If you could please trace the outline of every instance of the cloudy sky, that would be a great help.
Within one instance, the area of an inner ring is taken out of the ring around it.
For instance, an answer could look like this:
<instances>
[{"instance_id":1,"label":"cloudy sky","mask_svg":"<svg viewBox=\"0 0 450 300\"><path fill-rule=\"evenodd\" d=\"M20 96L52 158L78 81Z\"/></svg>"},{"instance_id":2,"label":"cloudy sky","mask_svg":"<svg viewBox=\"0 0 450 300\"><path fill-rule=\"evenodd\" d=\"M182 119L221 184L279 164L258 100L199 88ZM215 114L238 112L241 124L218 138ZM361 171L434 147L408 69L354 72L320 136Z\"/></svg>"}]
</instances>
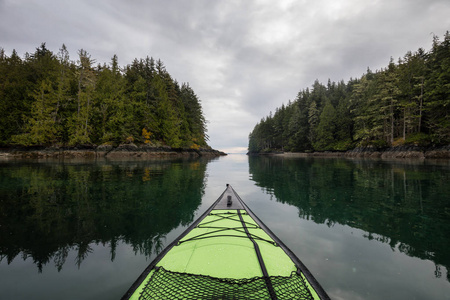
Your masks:
<instances>
[{"instance_id":1,"label":"cloudy sky","mask_svg":"<svg viewBox=\"0 0 450 300\"><path fill-rule=\"evenodd\" d=\"M311 86L316 79L323 83L360 77L369 67L374 70L386 67L391 56L396 60L410 50L415 52L420 46L428 51L431 47L433 34L442 37L450 27L450 2L446 0L254 0L172 0L0 0L0 45L9 56L14 48L21 56L28 52L32 52L43 42L56 54L63 43L67 46L72 60L76 61L78 49L85 49L99 63L108 63L114 54L118 55L120 65L124 66L131 63L133 59L149 56L162 60L170 74L181 83L188 82L201 100L208 126L211 147L228 152L245 152L248 142L248 135L258 121L282 104L294 99L299 91Z\"/></svg>"}]
</instances>

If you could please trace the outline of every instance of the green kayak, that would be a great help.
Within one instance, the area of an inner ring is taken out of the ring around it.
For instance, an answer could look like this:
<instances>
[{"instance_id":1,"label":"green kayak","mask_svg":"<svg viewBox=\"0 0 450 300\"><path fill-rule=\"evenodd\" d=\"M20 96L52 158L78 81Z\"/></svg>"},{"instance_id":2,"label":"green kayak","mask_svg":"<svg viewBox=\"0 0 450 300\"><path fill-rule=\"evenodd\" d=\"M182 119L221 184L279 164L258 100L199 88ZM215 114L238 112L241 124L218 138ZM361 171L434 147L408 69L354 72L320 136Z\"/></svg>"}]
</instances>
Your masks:
<instances>
[{"instance_id":1,"label":"green kayak","mask_svg":"<svg viewBox=\"0 0 450 300\"><path fill-rule=\"evenodd\" d=\"M327 294L301 261L254 215L230 185L226 189L213 205L182 234L155 258L127 292L122 299L268 299L329 299Z\"/></svg>"}]
</instances>

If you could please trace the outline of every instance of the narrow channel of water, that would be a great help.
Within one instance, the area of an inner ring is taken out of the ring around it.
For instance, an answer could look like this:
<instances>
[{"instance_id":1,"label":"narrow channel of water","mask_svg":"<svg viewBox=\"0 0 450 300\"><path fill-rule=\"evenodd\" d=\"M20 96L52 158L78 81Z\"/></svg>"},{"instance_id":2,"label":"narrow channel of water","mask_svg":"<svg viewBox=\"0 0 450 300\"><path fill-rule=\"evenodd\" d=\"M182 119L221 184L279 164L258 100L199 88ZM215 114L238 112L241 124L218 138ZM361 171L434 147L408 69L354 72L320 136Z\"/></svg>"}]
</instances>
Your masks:
<instances>
[{"instance_id":1,"label":"narrow channel of water","mask_svg":"<svg viewBox=\"0 0 450 300\"><path fill-rule=\"evenodd\" d=\"M59 297L66 299L119 299L158 252L178 235L222 193L226 183L230 183L251 208L303 261L333 299L450 299L450 236L450 166L448 162L397 161L263 157L248 157L244 155L232 155L212 160L164 160L30 161L0 162L0 288L5 299L51 299Z\"/></svg>"}]
</instances>

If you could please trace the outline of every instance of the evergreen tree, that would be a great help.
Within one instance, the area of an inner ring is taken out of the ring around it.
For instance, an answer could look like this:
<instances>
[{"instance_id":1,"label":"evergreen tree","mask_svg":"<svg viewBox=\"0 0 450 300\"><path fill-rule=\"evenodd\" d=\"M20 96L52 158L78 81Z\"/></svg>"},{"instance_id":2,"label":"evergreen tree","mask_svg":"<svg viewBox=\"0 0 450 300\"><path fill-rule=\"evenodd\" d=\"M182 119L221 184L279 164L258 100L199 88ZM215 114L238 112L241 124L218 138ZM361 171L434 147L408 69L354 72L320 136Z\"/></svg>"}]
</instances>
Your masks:
<instances>
[{"instance_id":1,"label":"evergreen tree","mask_svg":"<svg viewBox=\"0 0 450 300\"><path fill-rule=\"evenodd\" d=\"M342 80L338 85L337 91L339 99L338 105L336 109L335 123L336 125L336 134L335 132L336 142L334 148L339 151L348 150L353 146L354 126L350 109L350 97L347 96L346 91L345 84Z\"/></svg>"},{"instance_id":2,"label":"evergreen tree","mask_svg":"<svg viewBox=\"0 0 450 300\"><path fill-rule=\"evenodd\" d=\"M311 144L314 144L316 141L316 128L319 122L320 111L318 109L316 101L313 100L309 106L308 111L308 119L309 131L309 135L308 137Z\"/></svg>"},{"instance_id":3,"label":"evergreen tree","mask_svg":"<svg viewBox=\"0 0 450 300\"><path fill-rule=\"evenodd\" d=\"M12 136L22 133L25 125L30 115L30 109L33 99L29 93L35 89L35 83L30 81L31 75L31 71L23 60L18 56L17 52L13 49L11 56L7 57L3 52L0 62L0 110L2 113L0 120L0 144L7 145L12 143Z\"/></svg>"},{"instance_id":4,"label":"evergreen tree","mask_svg":"<svg viewBox=\"0 0 450 300\"><path fill-rule=\"evenodd\" d=\"M77 95L77 110L73 114L69 122L69 145L88 144L92 143L90 136L92 129L90 122L93 111L93 103L92 103L94 94L96 79L96 74L93 65L94 61L86 50L81 49L78 53L79 57L77 73L78 88Z\"/></svg>"},{"instance_id":5,"label":"evergreen tree","mask_svg":"<svg viewBox=\"0 0 450 300\"><path fill-rule=\"evenodd\" d=\"M55 120L56 111L57 95L52 88L52 84L49 79L41 80L39 87L31 94L35 101L34 101L31 108L31 117L29 117L25 126L25 133L20 134L13 136L13 142L24 145L49 145L55 142L60 129Z\"/></svg>"},{"instance_id":6,"label":"evergreen tree","mask_svg":"<svg viewBox=\"0 0 450 300\"><path fill-rule=\"evenodd\" d=\"M98 109L99 117L96 119L102 121L97 124L97 130L100 141L104 143L119 143L124 141L128 138L132 138L140 135L139 125L135 123L132 105L134 101L126 101L124 96L125 90L125 81L120 71L118 64L118 59L115 54L111 60L111 66L104 66L98 76L95 89L96 93L95 101Z\"/></svg>"},{"instance_id":7,"label":"evergreen tree","mask_svg":"<svg viewBox=\"0 0 450 300\"><path fill-rule=\"evenodd\" d=\"M177 148L181 146L180 142L180 128L175 109L171 104L169 99L169 95L167 89L164 79L158 74L154 79L154 85L156 89L157 95L157 101L158 105L156 109L156 114L158 121L158 132L162 140L166 142L169 146Z\"/></svg>"},{"instance_id":8,"label":"evergreen tree","mask_svg":"<svg viewBox=\"0 0 450 300\"><path fill-rule=\"evenodd\" d=\"M406 136L413 134L420 133L423 107L423 99L425 68L425 58L423 49L419 49L416 53L408 52L404 57L403 61L400 62L398 71L400 95L399 102L399 108L402 113L403 124L402 129L402 136L403 140L406 140Z\"/></svg>"},{"instance_id":9,"label":"evergreen tree","mask_svg":"<svg viewBox=\"0 0 450 300\"><path fill-rule=\"evenodd\" d=\"M400 92L398 87L399 83L396 74L396 67L391 59L388 69L381 73L377 76L378 80L377 84L379 85L378 91L373 98L369 99L375 109L379 111L379 114L374 116L374 138L377 140L381 140L391 144L394 142L394 123L397 104L398 100L398 96Z\"/></svg>"},{"instance_id":10,"label":"evergreen tree","mask_svg":"<svg viewBox=\"0 0 450 300\"><path fill-rule=\"evenodd\" d=\"M63 143L68 140L67 127L67 121L70 116L70 106L72 98L74 88L75 84L75 70L73 65L69 59L69 53L65 45L63 44L58 53L57 58L59 63L57 80L56 95L57 101L54 116L54 120L57 127L59 125L58 142Z\"/></svg>"},{"instance_id":11,"label":"evergreen tree","mask_svg":"<svg viewBox=\"0 0 450 300\"><path fill-rule=\"evenodd\" d=\"M449 102L450 96L450 34L447 30L443 42L439 42L439 39L435 36L433 41L433 45L428 62L428 67L430 71L425 82L425 87L424 104L426 112L426 123L431 133L432 141L437 144L448 143L450 142L450 106Z\"/></svg>"},{"instance_id":12,"label":"evergreen tree","mask_svg":"<svg viewBox=\"0 0 450 300\"><path fill-rule=\"evenodd\" d=\"M189 145L195 148L198 146L206 146L207 135L205 135L206 129L206 121L203 115L202 107L200 101L195 93L191 87L187 84L182 84L180 92L180 97L183 104L185 108L185 116L188 128L187 130L191 135L189 139L193 144Z\"/></svg>"},{"instance_id":13,"label":"evergreen tree","mask_svg":"<svg viewBox=\"0 0 450 300\"><path fill-rule=\"evenodd\" d=\"M332 150L333 145L335 141L335 135L334 135L336 128L335 124L336 120L336 113L334 108L331 102L327 102L321 114L320 113L319 123L317 127L316 141L314 143L314 148L319 151L328 150Z\"/></svg>"}]
</instances>

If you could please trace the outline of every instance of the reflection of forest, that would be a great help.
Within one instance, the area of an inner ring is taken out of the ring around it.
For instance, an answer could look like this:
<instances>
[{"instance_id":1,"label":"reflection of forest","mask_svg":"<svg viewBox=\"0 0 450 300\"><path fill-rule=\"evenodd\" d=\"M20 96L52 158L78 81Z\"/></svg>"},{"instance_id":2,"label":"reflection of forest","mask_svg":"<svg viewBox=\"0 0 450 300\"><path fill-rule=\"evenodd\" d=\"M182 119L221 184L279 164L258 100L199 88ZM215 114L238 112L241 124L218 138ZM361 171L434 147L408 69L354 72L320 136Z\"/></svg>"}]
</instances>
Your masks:
<instances>
[{"instance_id":1,"label":"reflection of forest","mask_svg":"<svg viewBox=\"0 0 450 300\"><path fill-rule=\"evenodd\" d=\"M88 246L92 243L109 244L111 249L111 259L114 259L116 245L122 241L132 246L135 251L148 255L161 250L163 237L175 227L191 223L196 209L201 204L207 160L158 160L156 161L110 162L77 164L63 163L4 163L0 165L0 260L6 259L9 264L19 253L24 258L31 257L41 272L43 265L53 260L60 271L71 249L77 251L77 264L81 264L82 260L93 250Z\"/></svg>"},{"instance_id":2,"label":"reflection of forest","mask_svg":"<svg viewBox=\"0 0 450 300\"><path fill-rule=\"evenodd\" d=\"M445 166L427 166L423 164L391 163L374 160L359 161L340 159L298 159L275 157L249 157L250 173L256 184L275 196L278 201L291 204L299 208L300 217L331 226L335 223L344 224L368 232L367 238L390 244L392 249L397 249L407 255L432 260L436 265L436 276L441 277L440 264L450 270L450 256L448 252L450 245L450 203L448 197L450 193L450 174ZM449 271L446 278L450 281Z\"/></svg>"}]
</instances>

